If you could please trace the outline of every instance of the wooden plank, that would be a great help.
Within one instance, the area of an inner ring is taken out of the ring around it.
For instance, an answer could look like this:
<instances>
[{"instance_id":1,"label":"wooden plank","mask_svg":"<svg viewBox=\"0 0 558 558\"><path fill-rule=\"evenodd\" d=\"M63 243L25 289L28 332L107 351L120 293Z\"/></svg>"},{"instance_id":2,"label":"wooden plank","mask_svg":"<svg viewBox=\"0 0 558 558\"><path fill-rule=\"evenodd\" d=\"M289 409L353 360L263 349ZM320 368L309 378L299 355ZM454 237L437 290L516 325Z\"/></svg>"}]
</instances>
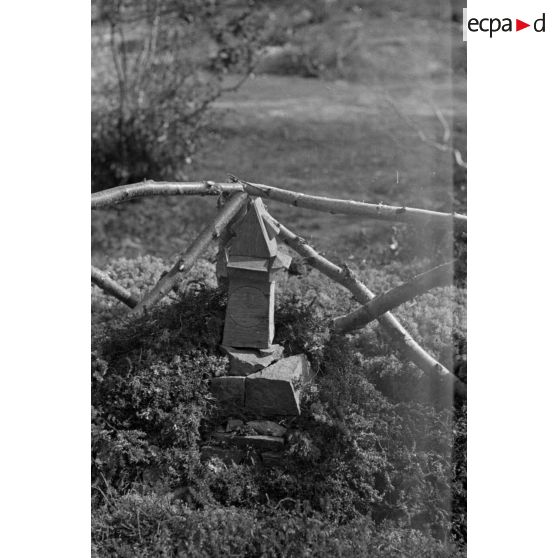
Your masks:
<instances>
[{"instance_id":1,"label":"wooden plank","mask_svg":"<svg viewBox=\"0 0 558 558\"><path fill-rule=\"evenodd\" d=\"M228 248L225 246L220 244L216 260L216 274L219 280L228 276L227 266L229 259L228 252Z\"/></svg>"},{"instance_id":2,"label":"wooden plank","mask_svg":"<svg viewBox=\"0 0 558 558\"><path fill-rule=\"evenodd\" d=\"M274 223L271 220L263 219L264 225L265 226L267 231L270 238L274 238L278 236L280 231L279 227L276 227ZM266 213L267 215L267 210Z\"/></svg>"},{"instance_id":3,"label":"wooden plank","mask_svg":"<svg viewBox=\"0 0 558 558\"><path fill-rule=\"evenodd\" d=\"M273 271L283 269L288 269L292 261L292 257L281 251L277 251L277 255L273 261L272 260L271 268Z\"/></svg>"},{"instance_id":4,"label":"wooden plank","mask_svg":"<svg viewBox=\"0 0 558 558\"><path fill-rule=\"evenodd\" d=\"M273 279L270 273L266 271L265 272L245 269L240 269L233 267L228 267L228 276L233 279L235 278L243 281L248 283L251 282L257 283L261 282L270 283Z\"/></svg>"},{"instance_id":5,"label":"wooden plank","mask_svg":"<svg viewBox=\"0 0 558 558\"><path fill-rule=\"evenodd\" d=\"M223 339L223 345L239 348L267 348L271 346L274 333L274 327L273 323L275 284L264 281L255 282L251 279L247 280L237 271L237 275L229 277L229 298L227 306Z\"/></svg>"},{"instance_id":6,"label":"wooden plank","mask_svg":"<svg viewBox=\"0 0 558 558\"><path fill-rule=\"evenodd\" d=\"M259 272L263 272L267 273L269 270L269 266L270 260L267 258L257 258L245 256L231 256L228 263L227 267L230 269L249 270Z\"/></svg>"}]
</instances>

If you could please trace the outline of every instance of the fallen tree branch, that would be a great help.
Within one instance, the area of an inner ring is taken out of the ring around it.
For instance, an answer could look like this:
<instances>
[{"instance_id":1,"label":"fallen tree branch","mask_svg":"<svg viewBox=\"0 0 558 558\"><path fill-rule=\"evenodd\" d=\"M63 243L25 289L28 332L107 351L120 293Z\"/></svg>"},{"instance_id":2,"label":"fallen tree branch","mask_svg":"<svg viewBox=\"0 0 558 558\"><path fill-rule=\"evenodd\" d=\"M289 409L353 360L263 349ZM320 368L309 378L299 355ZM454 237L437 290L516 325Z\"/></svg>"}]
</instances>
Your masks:
<instances>
[{"instance_id":1,"label":"fallen tree branch","mask_svg":"<svg viewBox=\"0 0 558 558\"><path fill-rule=\"evenodd\" d=\"M333 330L338 333L345 333L362 328L372 321L396 307L436 287L451 285L454 277L453 269L455 262L452 261L432 269L415 277L409 281L377 296L372 300L351 313L333 319Z\"/></svg>"},{"instance_id":2,"label":"fallen tree branch","mask_svg":"<svg viewBox=\"0 0 558 558\"><path fill-rule=\"evenodd\" d=\"M191 269L197 259L207 247L213 239L219 238L226 227L234 218L248 200L248 195L243 192L236 192L223 206L214 220L208 224L190 246L182 252L174 266L165 274L161 278L154 287L139 303L132 311L131 315L138 316L161 300L179 281L181 277Z\"/></svg>"},{"instance_id":3,"label":"fallen tree branch","mask_svg":"<svg viewBox=\"0 0 558 558\"><path fill-rule=\"evenodd\" d=\"M108 294L116 298L131 308L134 308L138 303L138 299L127 290L112 279L106 273L91 265L91 282L99 287Z\"/></svg>"},{"instance_id":4,"label":"fallen tree branch","mask_svg":"<svg viewBox=\"0 0 558 558\"><path fill-rule=\"evenodd\" d=\"M374 295L355 275L348 267L341 268L328 260L317 252L302 238L295 234L268 214L263 217L269 220L274 226L279 228L279 237L290 247L304 257L308 264L314 267L351 292L357 301L363 305L374 299ZM428 374L435 374L452 382L456 394L466 398L466 385L424 350L411 336L391 313L386 312L377 319L379 323L395 345L404 355L421 369Z\"/></svg>"},{"instance_id":5,"label":"fallen tree branch","mask_svg":"<svg viewBox=\"0 0 558 558\"><path fill-rule=\"evenodd\" d=\"M358 215L378 220L420 224L435 224L466 227L467 219L465 215L399 206L393 206L333 198L304 194L260 184L245 182L231 175L235 183L195 182L190 183L172 182L156 182L150 181L117 187L92 194L91 201L91 209L97 209L141 197L156 196L191 195L221 195L222 193L245 192L252 196L263 197L293 206L321 211L333 214Z\"/></svg>"}]
</instances>

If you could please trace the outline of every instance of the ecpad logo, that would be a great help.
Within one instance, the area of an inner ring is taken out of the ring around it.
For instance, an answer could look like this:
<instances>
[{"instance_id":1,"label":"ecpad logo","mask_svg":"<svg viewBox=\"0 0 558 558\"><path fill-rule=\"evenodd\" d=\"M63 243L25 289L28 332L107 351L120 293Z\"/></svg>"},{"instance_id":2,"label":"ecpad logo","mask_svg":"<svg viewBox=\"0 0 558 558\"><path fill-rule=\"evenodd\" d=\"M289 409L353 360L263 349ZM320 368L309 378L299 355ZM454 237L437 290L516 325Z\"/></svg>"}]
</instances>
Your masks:
<instances>
[{"instance_id":1,"label":"ecpad logo","mask_svg":"<svg viewBox=\"0 0 558 558\"><path fill-rule=\"evenodd\" d=\"M466 36L466 32L483 32L488 33L491 39L495 33L502 32L507 32L520 31L532 26L531 24L516 18L467 18L467 10L464 8L464 40L467 40ZM534 31L538 33L546 31L546 15L544 12L542 16L534 21L532 27ZM512 20L515 19L515 28Z\"/></svg>"}]
</instances>

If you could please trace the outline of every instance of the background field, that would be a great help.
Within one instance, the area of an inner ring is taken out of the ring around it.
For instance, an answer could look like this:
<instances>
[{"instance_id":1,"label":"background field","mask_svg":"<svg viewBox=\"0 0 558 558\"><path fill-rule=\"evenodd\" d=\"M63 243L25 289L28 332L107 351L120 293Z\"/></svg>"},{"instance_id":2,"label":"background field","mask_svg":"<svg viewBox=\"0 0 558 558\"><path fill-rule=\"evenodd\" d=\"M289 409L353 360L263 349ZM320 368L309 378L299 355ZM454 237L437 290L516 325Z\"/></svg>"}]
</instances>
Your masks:
<instances>
[{"instance_id":1,"label":"background field","mask_svg":"<svg viewBox=\"0 0 558 558\"><path fill-rule=\"evenodd\" d=\"M186 161L178 179L227 181L227 172L248 180L300 191L375 202L398 203L433 209L463 211L465 206L465 171L456 165L452 152L441 152L420 139L417 129L429 139L442 142L446 125L451 135L450 144L459 149L466 161L466 78L465 55L459 23L451 20L451 11L440 2L421 3L422 7L391 9L375 2L364 2L341 11L325 21L304 27L302 45L330 65L321 78L276 74L282 72L302 74L306 71L287 48L263 61L260 73L247 81L238 93L226 95L215 102L215 119L201 151ZM144 201L93 214L93 254L95 261L120 255L132 256L146 253L166 257L184 244L214 210L213 200L176 199ZM271 210L319 245L351 251L374 247L376 254L386 247L386 226L368 221L329 216L272 204ZM329 60L345 42L349 45L339 68ZM103 101L95 96L95 75L104 76L104 70L93 73L93 104ZM431 243L428 231L421 231L426 237L418 246Z\"/></svg>"}]
</instances>

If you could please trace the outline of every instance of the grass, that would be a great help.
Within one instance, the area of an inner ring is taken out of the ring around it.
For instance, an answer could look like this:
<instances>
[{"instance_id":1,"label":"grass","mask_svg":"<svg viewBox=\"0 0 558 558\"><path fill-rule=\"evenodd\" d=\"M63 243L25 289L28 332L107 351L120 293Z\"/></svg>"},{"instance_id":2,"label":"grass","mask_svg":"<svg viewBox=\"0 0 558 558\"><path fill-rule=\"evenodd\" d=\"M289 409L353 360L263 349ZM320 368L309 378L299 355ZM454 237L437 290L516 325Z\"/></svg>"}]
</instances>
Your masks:
<instances>
[{"instance_id":1,"label":"grass","mask_svg":"<svg viewBox=\"0 0 558 558\"><path fill-rule=\"evenodd\" d=\"M448 156L408 137L398 128L379 130L371 123L335 122L331 124L317 121L305 122L284 118L244 124L223 124L187 171L187 180L226 180L229 172L248 180L308 193L317 193L350 199L390 203L452 211L453 191ZM97 234L94 238L94 253L110 257L125 255L151 254L161 256L170 255L190 238L215 211L215 200L189 198L158 199L139 202L93 214ZM362 218L343 216L331 216L308 210L298 209L271 202L270 209L276 217L321 248L326 246L342 254L363 248L363 242L381 251L388 246L392 226ZM430 231L422 231L428 245Z\"/></svg>"}]
</instances>

